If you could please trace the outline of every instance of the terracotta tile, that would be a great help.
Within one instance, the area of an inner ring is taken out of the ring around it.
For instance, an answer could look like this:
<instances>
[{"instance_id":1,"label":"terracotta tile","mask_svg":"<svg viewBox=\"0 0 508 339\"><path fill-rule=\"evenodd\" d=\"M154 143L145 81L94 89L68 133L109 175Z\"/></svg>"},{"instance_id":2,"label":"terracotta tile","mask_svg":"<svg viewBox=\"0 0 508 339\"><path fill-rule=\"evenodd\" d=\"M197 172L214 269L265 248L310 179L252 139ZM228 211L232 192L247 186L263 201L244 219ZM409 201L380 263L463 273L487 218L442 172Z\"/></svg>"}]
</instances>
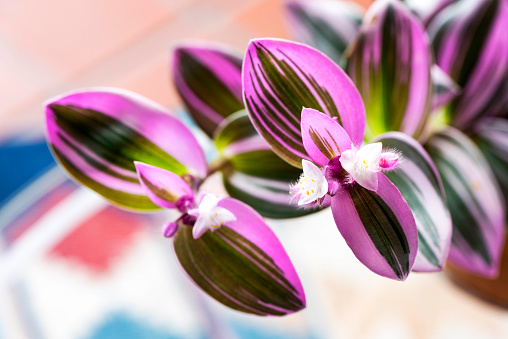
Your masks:
<instances>
[{"instance_id":1,"label":"terracotta tile","mask_svg":"<svg viewBox=\"0 0 508 339\"><path fill-rule=\"evenodd\" d=\"M289 38L289 36L283 17L283 1L265 0L259 2L241 14L234 20L235 24L252 30L256 33L257 37L266 37Z\"/></svg>"},{"instance_id":2,"label":"terracotta tile","mask_svg":"<svg viewBox=\"0 0 508 339\"><path fill-rule=\"evenodd\" d=\"M105 0L101 1L57 0L40 1L36 0L28 0L17 3L0 12L0 33L13 37L27 52L37 56L41 60L53 68L57 74L68 76L76 74L108 55L140 38L169 16L169 11L153 0L138 1L134 0Z\"/></svg>"},{"instance_id":3,"label":"terracotta tile","mask_svg":"<svg viewBox=\"0 0 508 339\"><path fill-rule=\"evenodd\" d=\"M138 68L129 74L117 80L114 84L116 86L131 90L147 97L166 107L174 107L179 105L179 99L177 98L177 94L171 83L170 85L169 68L169 52L166 52L155 57L146 62L143 66Z\"/></svg>"}]
</instances>

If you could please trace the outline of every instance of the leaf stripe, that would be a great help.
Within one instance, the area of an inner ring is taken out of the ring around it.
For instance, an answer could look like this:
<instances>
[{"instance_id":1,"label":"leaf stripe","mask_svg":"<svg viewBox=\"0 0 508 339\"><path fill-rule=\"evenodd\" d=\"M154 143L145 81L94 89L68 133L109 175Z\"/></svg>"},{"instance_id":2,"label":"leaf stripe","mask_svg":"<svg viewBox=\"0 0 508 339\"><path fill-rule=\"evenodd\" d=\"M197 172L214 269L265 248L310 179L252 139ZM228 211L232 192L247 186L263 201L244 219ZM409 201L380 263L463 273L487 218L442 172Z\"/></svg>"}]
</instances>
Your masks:
<instances>
[{"instance_id":1,"label":"leaf stripe","mask_svg":"<svg viewBox=\"0 0 508 339\"><path fill-rule=\"evenodd\" d=\"M377 249L392 269L399 279L402 279L409 274L410 265L409 260L409 244L402 227L393 212L389 207L376 193L358 186L354 189L349 191L352 199L363 225L369 225L365 229Z\"/></svg>"}]
</instances>

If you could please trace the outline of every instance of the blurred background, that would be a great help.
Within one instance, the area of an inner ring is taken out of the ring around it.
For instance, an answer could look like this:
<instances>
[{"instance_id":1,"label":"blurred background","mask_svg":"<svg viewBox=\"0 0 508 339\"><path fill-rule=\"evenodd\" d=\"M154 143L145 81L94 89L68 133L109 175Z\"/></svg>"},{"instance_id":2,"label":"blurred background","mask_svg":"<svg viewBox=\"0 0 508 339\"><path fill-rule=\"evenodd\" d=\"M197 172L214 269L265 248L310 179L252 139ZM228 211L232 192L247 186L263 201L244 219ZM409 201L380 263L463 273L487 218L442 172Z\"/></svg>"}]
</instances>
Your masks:
<instances>
[{"instance_id":1,"label":"blurred background","mask_svg":"<svg viewBox=\"0 0 508 339\"><path fill-rule=\"evenodd\" d=\"M182 109L175 90L169 80L170 50L183 39L215 40L233 46L241 55L249 40L258 37L290 38L284 18L282 2L271 0L27 0L4 1L0 3L0 219L0 339L34 338L63 339L130 338L502 338L508 338L508 312L478 299L456 286L443 274L413 274L403 283L381 278L373 274L356 260L337 231L329 211L294 220L269 222L280 237L301 276L307 296L307 310L282 318L257 318L232 311L213 301L190 283L178 265L169 240L160 236L160 226L165 219L163 215L138 215L116 209L94 194L74 184L55 165L44 141L43 101L71 89L94 86L115 86L135 91L182 115ZM358 1L366 8L370 0Z\"/></svg>"}]
</instances>

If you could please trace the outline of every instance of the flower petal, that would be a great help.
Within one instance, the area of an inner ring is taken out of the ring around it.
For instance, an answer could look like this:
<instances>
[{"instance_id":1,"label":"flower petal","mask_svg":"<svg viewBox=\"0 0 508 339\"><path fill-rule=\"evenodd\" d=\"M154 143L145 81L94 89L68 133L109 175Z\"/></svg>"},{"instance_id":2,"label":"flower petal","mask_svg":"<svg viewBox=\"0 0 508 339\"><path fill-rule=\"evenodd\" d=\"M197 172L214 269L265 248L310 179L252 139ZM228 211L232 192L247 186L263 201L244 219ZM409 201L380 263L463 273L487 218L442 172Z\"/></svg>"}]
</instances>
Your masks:
<instances>
[{"instance_id":1,"label":"flower petal","mask_svg":"<svg viewBox=\"0 0 508 339\"><path fill-rule=\"evenodd\" d=\"M244 108L241 93L242 89L241 78L241 71L242 59L226 47L217 44L205 43L183 44L176 48L173 53L172 75L175 86L186 107L198 125L211 137L218 125L226 117L235 112Z\"/></svg>"},{"instance_id":2,"label":"flower petal","mask_svg":"<svg viewBox=\"0 0 508 339\"><path fill-rule=\"evenodd\" d=\"M294 0L285 2L285 7L288 19L289 27L295 39L301 42L314 47L327 55L338 64L342 66L343 62L342 55L347 47L357 34L363 17L363 9L357 3L343 1L339 2L331 0L317 0L309 1Z\"/></svg>"},{"instance_id":3,"label":"flower petal","mask_svg":"<svg viewBox=\"0 0 508 339\"><path fill-rule=\"evenodd\" d=\"M467 136L455 129L451 128L433 135L428 141L425 146L441 175L453 224L452 246L450 250L449 260L465 269L478 274L491 277L496 277L505 234L505 203L493 173L485 159L477 147Z\"/></svg>"},{"instance_id":4,"label":"flower petal","mask_svg":"<svg viewBox=\"0 0 508 339\"><path fill-rule=\"evenodd\" d=\"M157 205L161 207L170 209L175 208L178 200L183 197L188 197L193 199L193 190L181 177L169 171L140 162L135 162L136 171L137 171L140 183L144 187L149 198Z\"/></svg>"},{"instance_id":5,"label":"flower petal","mask_svg":"<svg viewBox=\"0 0 508 339\"><path fill-rule=\"evenodd\" d=\"M183 124L173 117L162 107L134 93L122 90L107 88L94 88L67 93L51 100L46 105L46 119L48 140L55 157L74 179L95 191L114 203L127 208L144 210L158 208L148 198L144 189L139 183L135 170L134 161L139 161L165 169L180 175L188 173L197 177L204 177L208 171L203 151L192 134Z\"/></svg>"},{"instance_id":6,"label":"flower petal","mask_svg":"<svg viewBox=\"0 0 508 339\"><path fill-rule=\"evenodd\" d=\"M382 173L377 173L379 184L378 192L374 192L357 185L354 189L342 192L332 197L332 211L335 222L340 232L355 255L364 265L372 271L382 276L399 280L405 280L410 272L414 262L418 247L418 238L416 226L411 210L399 191Z\"/></svg>"},{"instance_id":7,"label":"flower petal","mask_svg":"<svg viewBox=\"0 0 508 339\"><path fill-rule=\"evenodd\" d=\"M357 157L360 159L364 160L369 164L377 164L379 161L381 155L382 149L382 143L380 142L375 142L377 143L373 143L367 144L359 149L357 153Z\"/></svg>"},{"instance_id":8,"label":"flower petal","mask_svg":"<svg viewBox=\"0 0 508 339\"><path fill-rule=\"evenodd\" d=\"M364 106L361 97L348 76L330 59L318 51L307 46L283 40L258 39L250 42L244 62L243 69L244 100L254 125L276 153L286 161L296 167L301 167L301 160L309 158L304 149L301 132L301 113L303 107L316 109L331 117L336 117L347 132L355 145L360 145L363 139L365 124Z\"/></svg>"},{"instance_id":9,"label":"flower petal","mask_svg":"<svg viewBox=\"0 0 508 339\"><path fill-rule=\"evenodd\" d=\"M366 138L369 139L379 134L389 131L401 131L417 138L423 131L427 117L431 111L432 91L432 84L430 70L432 63L431 51L426 33L419 19L409 12L401 1L378 1L372 5L365 16L361 31L351 48L348 60L348 73L355 83L363 98L366 107L367 123Z\"/></svg>"},{"instance_id":10,"label":"flower petal","mask_svg":"<svg viewBox=\"0 0 508 339\"><path fill-rule=\"evenodd\" d=\"M462 89L461 95L449 105L446 112L448 120L455 126L463 130L470 128L485 115L494 113L487 111L490 105L506 78L508 66L508 36L506 32L506 23L508 19L508 2L499 0L489 0L485 1L459 1L447 7L442 11L429 23L428 30L436 54L436 62Z\"/></svg>"},{"instance_id":11,"label":"flower petal","mask_svg":"<svg viewBox=\"0 0 508 339\"><path fill-rule=\"evenodd\" d=\"M314 109L303 108L301 118L301 132L304 147L307 153L314 162L320 166L325 166L331 159L340 155L342 151L346 150L351 148L351 140L349 136L342 126L337 123L337 121L329 117Z\"/></svg>"},{"instance_id":12,"label":"flower petal","mask_svg":"<svg viewBox=\"0 0 508 339\"><path fill-rule=\"evenodd\" d=\"M404 159L395 171L387 172L385 174L399 190L413 212L418 231L418 251L413 269L415 271L429 272L442 270L449 251L452 231L452 224L441 179L433 162L421 145L412 138L400 132L390 132L379 136L375 141L381 141L385 147L395 149L401 153Z\"/></svg>"},{"instance_id":13,"label":"flower petal","mask_svg":"<svg viewBox=\"0 0 508 339\"><path fill-rule=\"evenodd\" d=\"M192 239L190 227L181 227L175 237L174 243L176 255L182 266L189 276L200 288L218 301L229 307L239 311L259 315L283 315L301 310L305 307L305 297L300 280L291 262L282 245L258 213L248 206L232 198L226 198L219 201L219 206L231 211L237 219L218 229L214 232L206 232L198 239Z\"/></svg>"}]
</instances>

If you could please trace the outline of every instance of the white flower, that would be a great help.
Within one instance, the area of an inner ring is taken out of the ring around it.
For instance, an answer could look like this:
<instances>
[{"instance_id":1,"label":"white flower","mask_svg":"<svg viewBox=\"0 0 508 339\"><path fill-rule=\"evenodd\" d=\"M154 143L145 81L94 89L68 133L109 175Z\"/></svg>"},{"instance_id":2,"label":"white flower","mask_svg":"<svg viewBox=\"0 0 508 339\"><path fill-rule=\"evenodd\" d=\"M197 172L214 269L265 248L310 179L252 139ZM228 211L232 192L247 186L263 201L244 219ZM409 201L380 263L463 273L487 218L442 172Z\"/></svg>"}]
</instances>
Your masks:
<instances>
[{"instance_id":1,"label":"white flower","mask_svg":"<svg viewBox=\"0 0 508 339\"><path fill-rule=\"evenodd\" d=\"M380 142L366 145L357 150L352 145L352 148L341 153L340 162L342 166L352 177L357 183L366 188L373 191L376 191L378 187L378 179L377 174L381 169L379 165L382 149L382 145Z\"/></svg>"},{"instance_id":2,"label":"white flower","mask_svg":"<svg viewBox=\"0 0 508 339\"><path fill-rule=\"evenodd\" d=\"M214 231L224 225L225 223L236 220L235 215L231 212L223 207L217 206L220 200L215 194L206 194L201 201L197 209L193 209L188 212L189 214L198 217L193 227L192 233L195 240L204 234L208 230Z\"/></svg>"},{"instance_id":3,"label":"white flower","mask_svg":"<svg viewBox=\"0 0 508 339\"><path fill-rule=\"evenodd\" d=\"M294 199L298 199L298 205L303 205L312 203L321 198L328 192L328 184L326 178L318 167L310 161L302 160L303 173L300 177L298 182L290 188L290 193Z\"/></svg>"}]
</instances>

